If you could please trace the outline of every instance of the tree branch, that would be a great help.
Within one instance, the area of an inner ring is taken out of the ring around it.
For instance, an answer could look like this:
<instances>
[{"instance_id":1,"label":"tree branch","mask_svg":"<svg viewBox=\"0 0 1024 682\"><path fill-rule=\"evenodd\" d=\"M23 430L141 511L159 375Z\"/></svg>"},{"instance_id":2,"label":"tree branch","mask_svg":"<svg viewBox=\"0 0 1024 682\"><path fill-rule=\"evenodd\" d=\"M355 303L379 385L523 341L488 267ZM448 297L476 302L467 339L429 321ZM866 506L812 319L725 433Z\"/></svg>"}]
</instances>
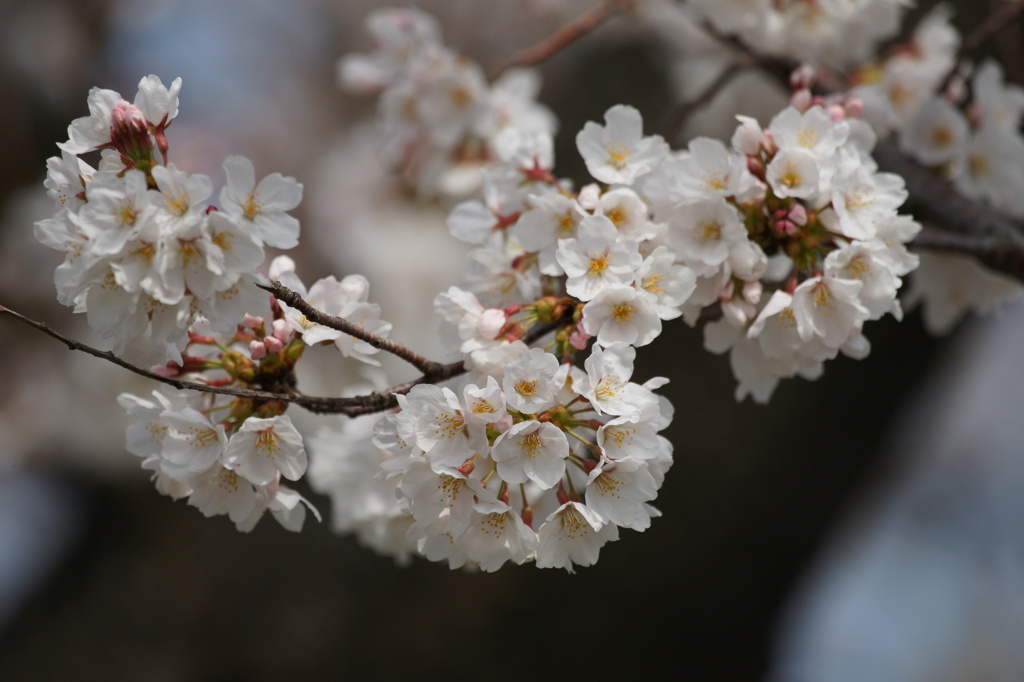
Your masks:
<instances>
[{"instance_id":1,"label":"tree branch","mask_svg":"<svg viewBox=\"0 0 1024 682\"><path fill-rule=\"evenodd\" d=\"M754 65L755 61L745 54L741 59L730 63L700 93L677 106L663 132L663 136L670 145L677 139L686 123L693 114L702 107L710 103L718 93L736 77L743 70Z\"/></svg>"},{"instance_id":2,"label":"tree branch","mask_svg":"<svg viewBox=\"0 0 1024 682\"><path fill-rule=\"evenodd\" d=\"M362 340L376 348L392 354L410 363L426 376L432 376L442 371L443 365L426 359L403 345L367 331L343 318L330 315L315 308L307 302L296 292L286 287L276 280L266 285L257 282L256 286L269 292L277 299L287 305L300 311L308 320Z\"/></svg>"},{"instance_id":3,"label":"tree branch","mask_svg":"<svg viewBox=\"0 0 1024 682\"><path fill-rule=\"evenodd\" d=\"M962 63L983 45L1004 29L1012 25L1020 16L1024 8L1024 0L1015 0L1006 3L994 11L964 39L955 57L952 67L943 80L939 92L943 92L947 89Z\"/></svg>"},{"instance_id":4,"label":"tree branch","mask_svg":"<svg viewBox=\"0 0 1024 682\"><path fill-rule=\"evenodd\" d=\"M529 66L543 62L569 45L598 27L617 13L627 11L637 4L640 0L607 0L584 13L572 21L562 26L541 41L518 52L507 62L500 67L491 75L490 80L494 81L511 68L519 66Z\"/></svg>"},{"instance_id":5,"label":"tree branch","mask_svg":"<svg viewBox=\"0 0 1024 682\"><path fill-rule=\"evenodd\" d=\"M0 314L7 314L63 343L68 349L82 352L104 360L144 377L173 387L179 390L190 390L264 401L280 401L295 404L314 413L356 416L383 411L397 406L397 395L404 395L417 385L437 383L463 374L466 370L465 363L461 360L449 364L429 363L431 370L416 379L365 395L350 397L328 397L306 396L298 392L282 393L239 387L217 386L171 378L137 367L108 351L102 351L60 334L43 323L29 318L0 304ZM547 323L535 325L522 339L528 345L536 341L571 318L573 308L569 308L563 318Z\"/></svg>"}]
</instances>

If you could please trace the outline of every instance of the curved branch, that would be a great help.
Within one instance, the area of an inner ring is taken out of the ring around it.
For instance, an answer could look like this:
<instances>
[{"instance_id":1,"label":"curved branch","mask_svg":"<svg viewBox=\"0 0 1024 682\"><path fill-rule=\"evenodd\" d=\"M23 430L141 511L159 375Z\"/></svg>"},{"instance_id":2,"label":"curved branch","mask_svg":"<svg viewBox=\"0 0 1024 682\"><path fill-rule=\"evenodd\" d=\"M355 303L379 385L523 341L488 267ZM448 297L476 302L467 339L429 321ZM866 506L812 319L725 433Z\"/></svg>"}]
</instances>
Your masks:
<instances>
[{"instance_id":1,"label":"curved branch","mask_svg":"<svg viewBox=\"0 0 1024 682\"><path fill-rule=\"evenodd\" d=\"M747 55L743 55L740 59L729 64L699 93L695 96L677 106L663 132L664 139L671 145L678 137L689 118L702 107L709 105L718 93L746 68L754 65L754 60Z\"/></svg>"},{"instance_id":2,"label":"curved branch","mask_svg":"<svg viewBox=\"0 0 1024 682\"><path fill-rule=\"evenodd\" d=\"M417 385L437 383L460 375L467 371L463 360L447 364L429 362L430 371L413 380L365 395L350 397L329 397L307 396L297 392L282 393L238 387L217 386L171 378L137 367L108 351L102 351L56 332L44 323L34 320L0 304L0 314L6 314L54 338L72 350L79 351L107 361L141 376L173 387L179 390L190 390L264 401L280 401L295 404L314 413L356 416L388 410L398 406L396 395L404 395ZM534 326L522 339L527 344L533 343L565 322L573 315L570 307L562 319Z\"/></svg>"},{"instance_id":3,"label":"curved branch","mask_svg":"<svg viewBox=\"0 0 1024 682\"><path fill-rule=\"evenodd\" d=\"M1024 11L1024 0L1012 0L994 11L964 39L956 55L950 70L943 79L938 92L945 92L965 59L969 58L973 53L1004 29L1012 25Z\"/></svg>"},{"instance_id":4,"label":"curved branch","mask_svg":"<svg viewBox=\"0 0 1024 682\"><path fill-rule=\"evenodd\" d=\"M605 1L566 24L560 27L547 37L535 44L519 51L507 62L497 69L490 77L491 82L496 80L510 68L535 65L546 60L580 38L595 29L616 14L630 9L637 4L640 0L605 0Z\"/></svg>"},{"instance_id":5,"label":"curved branch","mask_svg":"<svg viewBox=\"0 0 1024 682\"><path fill-rule=\"evenodd\" d=\"M431 376L440 372L443 365L428 360L399 343L367 331L343 318L330 315L317 309L304 300L298 293L286 287L277 281L272 281L267 284L256 283L256 286L269 292L278 300L300 311L308 320L354 337L363 341L378 349L392 354L410 363L426 376Z\"/></svg>"}]
</instances>

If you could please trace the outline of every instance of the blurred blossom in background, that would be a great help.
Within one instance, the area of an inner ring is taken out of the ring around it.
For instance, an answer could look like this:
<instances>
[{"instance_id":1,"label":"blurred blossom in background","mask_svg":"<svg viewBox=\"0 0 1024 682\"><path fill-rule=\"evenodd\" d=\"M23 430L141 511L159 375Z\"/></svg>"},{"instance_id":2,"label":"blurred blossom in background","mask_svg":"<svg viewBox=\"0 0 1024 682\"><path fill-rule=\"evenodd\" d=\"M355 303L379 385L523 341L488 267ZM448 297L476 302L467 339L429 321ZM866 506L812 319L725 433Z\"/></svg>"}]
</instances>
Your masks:
<instances>
[{"instance_id":1,"label":"blurred blossom in background","mask_svg":"<svg viewBox=\"0 0 1024 682\"><path fill-rule=\"evenodd\" d=\"M1019 641L1024 629L1024 455L1020 431L1020 310L1014 310L943 343L927 338L915 313L901 325L883 320L872 333L873 355L859 366L839 359L821 381L786 383L767 406L735 403L728 361L703 351L699 332L675 324L636 361L638 377L666 374L677 417L670 433L677 460L656 503L665 516L605 550L600 563L573 576L526 567L483 576L417 562L403 569L312 522L296 537L267 523L250 535L156 494L123 443L128 418L114 402L122 390L145 396L153 385L97 359L76 353L9 319L0 319L4 390L0 395L0 669L5 680L66 679L91 660L105 668L83 676L110 679L394 679L546 677L575 668L598 680L630 673L707 680L1024 680ZM0 302L90 345L107 346L54 298L52 272L60 257L36 242L31 224L53 212L42 184L46 164L95 85L130 95L145 74L183 78L180 115L168 131L173 162L223 184L223 157L241 153L254 161L258 176L280 171L305 184L300 246L292 253L304 278L366 274L396 339L443 360L430 303L462 270L466 248L448 235L444 217L460 196L418 196L383 166L372 117L377 103L338 90L335 67L341 55L370 49L363 21L380 3L369 0L225 0L213 3L196 0L0 1L0 86L13 95L0 110L0 133L6 154L0 174ZM652 132L668 122L675 100L698 91L722 67L721 48L678 20L667 3L652 1L601 28L543 66L541 99L559 118L555 170L578 179L585 176L573 140L583 124L619 101L639 107ZM437 17L446 43L490 70L595 3L584 0L436 0L415 5ZM766 119L783 106L787 95L754 74L745 75L690 121L674 148L697 134L729 137L735 110ZM299 373L304 392L335 395L393 384L376 372L339 367L333 355L311 353ZM319 420L293 408L297 424L311 434ZM407 369L388 358L383 370L400 381ZM302 490L327 514L327 499Z\"/></svg>"}]
</instances>

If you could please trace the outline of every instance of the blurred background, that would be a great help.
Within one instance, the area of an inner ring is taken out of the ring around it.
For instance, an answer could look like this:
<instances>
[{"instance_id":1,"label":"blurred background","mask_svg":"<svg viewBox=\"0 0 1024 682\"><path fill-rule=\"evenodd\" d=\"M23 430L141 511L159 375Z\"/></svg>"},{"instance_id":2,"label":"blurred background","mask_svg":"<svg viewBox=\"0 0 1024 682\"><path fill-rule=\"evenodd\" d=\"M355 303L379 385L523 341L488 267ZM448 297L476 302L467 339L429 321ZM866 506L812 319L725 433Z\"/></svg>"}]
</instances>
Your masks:
<instances>
[{"instance_id":1,"label":"blurred background","mask_svg":"<svg viewBox=\"0 0 1024 682\"><path fill-rule=\"evenodd\" d=\"M3 390L0 394L0 677L5 680L544 679L584 673L590 680L649 675L686 680L1024 680L1024 486L1024 359L1024 315L1012 309L937 341L926 336L916 313L870 324L871 357L861 362L838 358L818 382L784 381L767 407L735 402L728 360L703 351L701 332L674 323L638 359L636 377L667 375L677 418L668 433L677 457L656 504L664 514L645 534L628 532L602 550L600 563L575 574L511 566L493 575L461 572L420 560L402 568L311 520L297 536L266 520L250 535L159 495L122 444L128 419L113 400L121 390L146 395L153 387L102 361L76 353L8 318L0 318ZM82 341L103 346L79 318L55 302L52 273L62 257L35 242L31 224L54 213L41 182L71 119L85 114L89 87L111 87L130 99L141 76L182 77L181 112L168 132L175 164L223 183L222 159L233 152L253 159L259 176L278 171L304 182L302 245L292 254L306 283L328 274L365 273L398 339L420 348L435 326L428 301L454 281L464 251L446 235L446 200L418 198L384 170L375 154L374 99L342 94L335 84L335 63L342 54L370 49L362 20L381 3L370 0L34 0L0 0L0 141L0 302ZM633 16L620 17L544 64L541 100L560 118L556 173L582 180L585 173L573 143L576 131L617 102L639 107L650 132L666 125L678 100L706 79L715 50L665 21L652 0ZM414 3L439 18L446 43L490 70L595 3L588 0L435 0ZM772 85L746 77L690 121L676 148L695 134L730 135L733 107L766 119L786 101ZM988 4L959 2L955 22L970 29L984 18ZM311 393L328 393L335 378L325 360L306 376ZM1023 33L1016 27L990 46L1012 56ZM1007 80L1024 83L1020 59L1007 62ZM326 513L327 499L302 489ZM921 1L912 18L935 4Z\"/></svg>"}]
</instances>

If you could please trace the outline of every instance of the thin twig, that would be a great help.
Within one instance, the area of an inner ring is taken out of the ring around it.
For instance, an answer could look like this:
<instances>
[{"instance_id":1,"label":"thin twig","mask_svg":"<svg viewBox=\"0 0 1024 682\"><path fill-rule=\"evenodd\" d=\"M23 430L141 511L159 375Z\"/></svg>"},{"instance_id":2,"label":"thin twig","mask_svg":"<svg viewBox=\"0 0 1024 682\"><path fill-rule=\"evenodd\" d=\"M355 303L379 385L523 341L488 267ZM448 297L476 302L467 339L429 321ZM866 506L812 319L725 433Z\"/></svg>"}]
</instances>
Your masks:
<instances>
[{"instance_id":1,"label":"thin twig","mask_svg":"<svg viewBox=\"0 0 1024 682\"><path fill-rule=\"evenodd\" d=\"M350 397L320 397L303 395L297 392L281 393L239 387L217 386L171 378L137 367L108 351L102 351L60 334L43 323L29 318L0 304L0 314L6 314L54 338L69 348L105 360L141 376L173 387L180 390L190 390L264 401L280 401L295 404L314 413L355 416L383 411L397 406L397 395L404 395L417 385L437 383L460 375L467 371L463 360L448 364L430 363L431 371L416 379L365 395ZM521 339L528 345L536 341L568 320L573 308L569 308L563 318L549 323L536 325Z\"/></svg>"},{"instance_id":2,"label":"thin twig","mask_svg":"<svg viewBox=\"0 0 1024 682\"><path fill-rule=\"evenodd\" d=\"M745 55L740 59L731 63L717 75L715 79L710 83L697 95L681 103L675 110L664 130L663 136L670 145L677 139L686 123L696 111L710 103L719 92L727 85L743 70L753 65L754 61Z\"/></svg>"},{"instance_id":3,"label":"thin twig","mask_svg":"<svg viewBox=\"0 0 1024 682\"><path fill-rule=\"evenodd\" d=\"M269 292L277 299L287 305L300 311L310 321L349 335L366 342L375 348L392 354L410 363L426 376L433 376L442 370L443 365L426 359L403 345L367 331L343 318L330 315L315 308L307 302L296 292L276 281L272 281L266 285L257 282L256 286Z\"/></svg>"},{"instance_id":4,"label":"thin twig","mask_svg":"<svg viewBox=\"0 0 1024 682\"><path fill-rule=\"evenodd\" d=\"M616 14L630 9L637 4L640 0L606 0L575 19L557 29L541 41L518 52L507 62L500 67L489 78L494 81L510 68L535 65L546 60L596 28Z\"/></svg>"},{"instance_id":5,"label":"thin twig","mask_svg":"<svg viewBox=\"0 0 1024 682\"><path fill-rule=\"evenodd\" d=\"M950 252L971 256L990 269L1013 277L1018 280L1024 280L1024 242L1008 242L992 235L978 235L931 230L924 230L911 243L912 247Z\"/></svg>"},{"instance_id":6,"label":"thin twig","mask_svg":"<svg viewBox=\"0 0 1024 682\"><path fill-rule=\"evenodd\" d=\"M1014 23L1024 11L1024 0L1015 0L1005 4L993 12L964 39L957 53L950 70L946 75L938 92L945 92L959 69L962 63L997 34Z\"/></svg>"}]
</instances>

